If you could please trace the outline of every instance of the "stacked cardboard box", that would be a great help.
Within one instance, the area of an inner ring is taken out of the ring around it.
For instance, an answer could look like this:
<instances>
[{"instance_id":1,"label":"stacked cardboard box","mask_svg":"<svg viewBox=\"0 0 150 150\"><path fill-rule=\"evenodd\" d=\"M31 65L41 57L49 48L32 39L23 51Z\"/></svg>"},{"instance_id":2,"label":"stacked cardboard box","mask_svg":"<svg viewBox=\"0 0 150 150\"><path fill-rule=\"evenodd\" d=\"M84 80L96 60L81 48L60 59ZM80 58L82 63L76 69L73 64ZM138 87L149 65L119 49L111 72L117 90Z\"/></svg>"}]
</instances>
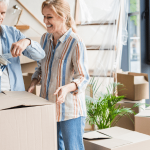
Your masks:
<instances>
[{"instance_id":1,"label":"stacked cardboard box","mask_svg":"<svg viewBox=\"0 0 150 150\"><path fill-rule=\"evenodd\" d=\"M121 105L121 107L125 107L132 108L134 104L139 103L144 105L142 105L133 109L135 112L136 113L142 112L145 108L144 102L145 104L145 99L148 99L149 97L149 88L148 75L146 74L140 73L124 72L122 73L117 73L117 82L118 82L124 85L125 86L120 89L120 86L118 89L118 94L119 96L124 95L125 97L125 99L117 104L118 105L116 106ZM131 119L130 119L129 117L122 117L116 125L120 127L127 128L125 129L135 130L135 127L131 120L135 121L134 120L134 115L131 115Z\"/></svg>"},{"instance_id":2,"label":"stacked cardboard box","mask_svg":"<svg viewBox=\"0 0 150 150\"><path fill-rule=\"evenodd\" d=\"M150 148L150 136L148 135L147 135L133 131L132 131L118 127L113 127L111 128L94 131L88 132L89 133L84 133L84 142L85 150L149 150Z\"/></svg>"},{"instance_id":3,"label":"stacked cardboard box","mask_svg":"<svg viewBox=\"0 0 150 150\"><path fill-rule=\"evenodd\" d=\"M118 94L119 96L124 95L127 99L135 101L136 100L148 99L149 97L149 89L148 74L140 73L125 72L123 73L117 73L117 82L119 82L124 85L124 88L122 89L118 89Z\"/></svg>"},{"instance_id":4,"label":"stacked cardboard box","mask_svg":"<svg viewBox=\"0 0 150 150\"><path fill-rule=\"evenodd\" d=\"M150 107L147 108L143 111L136 115L135 116L135 131L139 131L138 132L150 135Z\"/></svg>"},{"instance_id":5,"label":"stacked cardboard box","mask_svg":"<svg viewBox=\"0 0 150 150\"><path fill-rule=\"evenodd\" d=\"M140 101L134 101L123 99L123 100L117 103L116 107L118 107L120 104L120 108L124 107L125 108L132 108L132 109L136 114L143 111L145 108L145 99L144 99ZM135 126L134 124L135 120L134 118L134 114L132 114L131 113L130 118L128 116L124 116L114 125L116 126L131 130L135 131L133 130L135 130ZM141 105L137 107L135 107L133 106L137 104Z\"/></svg>"},{"instance_id":6,"label":"stacked cardboard box","mask_svg":"<svg viewBox=\"0 0 150 150\"><path fill-rule=\"evenodd\" d=\"M35 95L27 92L9 91L10 92L0 93L0 149L3 150L57 150L57 128L56 119L55 104L51 103L46 100Z\"/></svg>"}]
</instances>

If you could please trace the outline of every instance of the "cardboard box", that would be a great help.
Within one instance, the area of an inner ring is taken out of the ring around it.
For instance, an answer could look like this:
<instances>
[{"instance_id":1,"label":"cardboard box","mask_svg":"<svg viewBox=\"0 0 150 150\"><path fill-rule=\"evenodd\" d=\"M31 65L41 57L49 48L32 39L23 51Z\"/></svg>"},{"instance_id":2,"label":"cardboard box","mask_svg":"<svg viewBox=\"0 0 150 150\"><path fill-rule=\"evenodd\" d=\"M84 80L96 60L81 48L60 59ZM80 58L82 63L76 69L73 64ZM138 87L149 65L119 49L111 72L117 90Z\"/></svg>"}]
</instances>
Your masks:
<instances>
[{"instance_id":1,"label":"cardboard box","mask_svg":"<svg viewBox=\"0 0 150 150\"><path fill-rule=\"evenodd\" d=\"M93 97L93 93L92 86L89 84L88 84L85 91L85 95L88 96ZM89 125L89 123L87 122L85 122L85 126L84 131L93 131L94 129L94 125Z\"/></svg>"},{"instance_id":2,"label":"cardboard box","mask_svg":"<svg viewBox=\"0 0 150 150\"><path fill-rule=\"evenodd\" d=\"M37 64L38 63L34 61L34 62L23 64L21 64L22 73L34 73L35 72L35 68L38 67Z\"/></svg>"},{"instance_id":3,"label":"cardboard box","mask_svg":"<svg viewBox=\"0 0 150 150\"><path fill-rule=\"evenodd\" d=\"M55 104L51 103L44 99L36 96L33 94L23 91L25 92L14 92L8 91L10 92L0 93L0 149L3 150L57 150L57 129Z\"/></svg>"},{"instance_id":4,"label":"cardboard box","mask_svg":"<svg viewBox=\"0 0 150 150\"><path fill-rule=\"evenodd\" d=\"M31 78L33 74L31 73L23 73L23 77L24 81L25 89L27 91L31 83ZM40 95L41 85L38 85L35 87L35 91L34 89L33 94L37 95L38 97Z\"/></svg>"},{"instance_id":5,"label":"cardboard box","mask_svg":"<svg viewBox=\"0 0 150 150\"><path fill-rule=\"evenodd\" d=\"M141 133L143 133L149 135L150 135L150 107L148 107L148 108L136 115L135 116L135 131L137 131Z\"/></svg>"},{"instance_id":6,"label":"cardboard box","mask_svg":"<svg viewBox=\"0 0 150 150\"><path fill-rule=\"evenodd\" d=\"M120 108L124 107L125 108L133 108L132 110L136 113L136 114L145 110L145 99L144 99L140 101L132 101L124 99L123 100L117 103L116 106L117 108L120 104ZM135 123L134 118L134 114L130 115L130 118L126 116L124 116L117 122L118 123L114 125L117 126L127 129L132 130L134 131L135 129L135 124L133 123L134 121ZM134 108L133 107L136 103L140 103L141 106L140 107L136 107ZM118 118L117 116L116 120ZM132 119L133 121L132 123Z\"/></svg>"},{"instance_id":7,"label":"cardboard box","mask_svg":"<svg viewBox=\"0 0 150 150\"><path fill-rule=\"evenodd\" d=\"M126 73L117 73L117 82L119 82L125 86L123 88L118 90L118 94L119 96L124 95L125 97L126 98L132 100L138 100L145 99L149 99L149 89L148 74L140 73L124 72Z\"/></svg>"},{"instance_id":8,"label":"cardboard box","mask_svg":"<svg viewBox=\"0 0 150 150\"><path fill-rule=\"evenodd\" d=\"M84 134L84 142L85 150L149 150L150 148L150 136L140 133L133 131L132 131L118 127L113 127L111 128L100 130L89 132Z\"/></svg>"}]
</instances>

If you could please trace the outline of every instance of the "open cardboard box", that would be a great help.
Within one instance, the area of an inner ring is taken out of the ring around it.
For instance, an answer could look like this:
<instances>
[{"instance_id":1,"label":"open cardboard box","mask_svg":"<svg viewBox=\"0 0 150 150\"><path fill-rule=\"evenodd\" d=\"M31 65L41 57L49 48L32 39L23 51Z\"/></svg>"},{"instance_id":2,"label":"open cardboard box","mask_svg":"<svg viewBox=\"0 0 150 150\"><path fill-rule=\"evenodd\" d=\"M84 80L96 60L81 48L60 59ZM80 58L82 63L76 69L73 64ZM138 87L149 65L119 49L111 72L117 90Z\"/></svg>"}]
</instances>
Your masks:
<instances>
[{"instance_id":1,"label":"open cardboard box","mask_svg":"<svg viewBox=\"0 0 150 150\"><path fill-rule=\"evenodd\" d=\"M57 150L57 128L55 110L55 104L51 103L44 99L36 96L33 94L23 91L25 92L14 92L10 91L8 92L0 93L0 149L3 150Z\"/></svg>"},{"instance_id":2,"label":"open cardboard box","mask_svg":"<svg viewBox=\"0 0 150 150\"><path fill-rule=\"evenodd\" d=\"M136 115L135 116L135 131L139 131L138 132L150 135L150 107L147 108L143 111Z\"/></svg>"},{"instance_id":3,"label":"open cardboard box","mask_svg":"<svg viewBox=\"0 0 150 150\"><path fill-rule=\"evenodd\" d=\"M117 82L119 82L124 85L124 87L120 89L118 89L118 94L119 96L124 95L125 97L126 98L132 100L136 100L149 99L149 87L148 74L140 73L124 72L122 73L117 73Z\"/></svg>"},{"instance_id":4,"label":"open cardboard box","mask_svg":"<svg viewBox=\"0 0 150 150\"><path fill-rule=\"evenodd\" d=\"M120 108L124 107L125 108L132 108L132 109L136 114L145 110L145 99L138 101L133 101L125 99L123 99L123 100L117 103L116 106L117 108L120 104ZM132 114L131 113L130 118L126 116L124 116L117 122L118 123L114 125L116 126L120 126L119 127L135 131L135 125L136 124L132 123L135 122L134 118L134 114ZM134 105L138 103L140 106L133 108ZM117 119L119 116L116 118ZM133 120L133 122L131 121Z\"/></svg>"},{"instance_id":5,"label":"open cardboard box","mask_svg":"<svg viewBox=\"0 0 150 150\"><path fill-rule=\"evenodd\" d=\"M149 150L150 148L150 136L148 135L147 135L133 131L132 131L118 127L113 127L111 128L105 129L84 133L84 142L85 150Z\"/></svg>"}]
</instances>

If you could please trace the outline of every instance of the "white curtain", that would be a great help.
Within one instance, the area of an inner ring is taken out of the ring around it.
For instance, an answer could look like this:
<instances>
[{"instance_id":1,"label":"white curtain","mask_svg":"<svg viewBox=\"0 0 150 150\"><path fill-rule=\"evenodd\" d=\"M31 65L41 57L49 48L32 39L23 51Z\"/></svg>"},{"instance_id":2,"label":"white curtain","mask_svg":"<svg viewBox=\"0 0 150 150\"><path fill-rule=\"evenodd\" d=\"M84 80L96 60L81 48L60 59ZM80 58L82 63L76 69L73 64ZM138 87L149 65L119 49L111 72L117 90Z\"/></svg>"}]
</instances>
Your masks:
<instances>
[{"instance_id":1,"label":"white curtain","mask_svg":"<svg viewBox=\"0 0 150 150\"><path fill-rule=\"evenodd\" d=\"M122 46L126 44L128 35L127 32L128 7L128 0L79 0L80 9L79 10L79 22L82 24L77 26L77 30L79 34L85 43L88 49L88 53L89 63L89 68L91 76L94 76L98 78L101 85L100 91L101 90L102 91L110 82L114 82L114 80L116 77L116 72L119 71L121 65L122 51ZM95 25L90 25L93 24Z\"/></svg>"}]
</instances>

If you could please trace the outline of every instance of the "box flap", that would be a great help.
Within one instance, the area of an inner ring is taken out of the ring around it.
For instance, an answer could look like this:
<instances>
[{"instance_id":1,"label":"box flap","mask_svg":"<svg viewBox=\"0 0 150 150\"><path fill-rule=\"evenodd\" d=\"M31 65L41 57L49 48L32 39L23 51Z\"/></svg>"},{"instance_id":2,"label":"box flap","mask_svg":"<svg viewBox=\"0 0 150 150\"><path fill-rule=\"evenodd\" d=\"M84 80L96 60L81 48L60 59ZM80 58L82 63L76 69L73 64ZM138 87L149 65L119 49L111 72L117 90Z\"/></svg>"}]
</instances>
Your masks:
<instances>
[{"instance_id":1,"label":"box flap","mask_svg":"<svg viewBox=\"0 0 150 150\"><path fill-rule=\"evenodd\" d=\"M129 75L136 76L144 76L146 81L148 81L148 74L144 73L138 73L128 72Z\"/></svg>"},{"instance_id":2,"label":"box flap","mask_svg":"<svg viewBox=\"0 0 150 150\"><path fill-rule=\"evenodd\" d=\"M33 94L23 91L19 92L21 91L8 91L6 92L4 93L6 94L2 94L1 92L0 97L0 110L2 110L15 107L20 106L39 106L46 105L50 105L54 104L50 102Z\"/></svg>"},{"instance_id":3,"label":"box flap","mask_svg":"<svg viewBox=\"0 0 150 150\"><path fill-rule=\"evenodd\" d=\"M150 136L148 135L147 135L134 131L135 132L130 132L126 134L124 134L120 136L116 137L123 140L127 140L133 143L141 142L146 140L150 140Z\"/></svg>"},{"instance_id":4,"label":"box flap","mask_svg":"<svg viewBox=\"0 0 150 150\"><path fill-rule=\"evenodd\" d=\"M111 137L100 133L96 131L90 131L92 132L84 133L83 138L86 139L90 140L99 139L110 139Z\"/></svg>"},{"instance_id":5,"label":"box flap","mask_svg":"<svg viewBox=\"0 0 150 150\"><path fill-rule=\"evenodd\" d=\"M150 117L150 109L147 109L141 112L134 116L143 117Z\"/></svg>"},{"instance_id":6,"label":"box flap","mask_svg":"<svg viewBox=\"0 0 150 150\"><path fill-rule=\"evenodd\" d=\"M120 101L119 100L118 104L127 103L132 103L137 104L135 103L145 104L145 99L143 99L139 101L133 101L128 99L124 99Z\"/></svg>"},{"instance_id":7,"label":"box flap","mask_svg":"<svg viewBox=\"0 0 150 150\"><path fill-rule=\"evenodd\" d=\"M146 77L143 76L135 76L134 79L134 84L144 84L149 82L144 78Z\"/></svg>"},{"instance_id":8,"label":"box flap","mask_svg":"<svg viewBox=\"0 0 150 150\"><path fill-rule=\"evenodd\" d=\"M123 135L127 133L134 132L132 131L118 127L113 127L109 128L100 130L96 130L101 133L109 136L115 138L119 136Z\"/></svg>"}]
</instances>

